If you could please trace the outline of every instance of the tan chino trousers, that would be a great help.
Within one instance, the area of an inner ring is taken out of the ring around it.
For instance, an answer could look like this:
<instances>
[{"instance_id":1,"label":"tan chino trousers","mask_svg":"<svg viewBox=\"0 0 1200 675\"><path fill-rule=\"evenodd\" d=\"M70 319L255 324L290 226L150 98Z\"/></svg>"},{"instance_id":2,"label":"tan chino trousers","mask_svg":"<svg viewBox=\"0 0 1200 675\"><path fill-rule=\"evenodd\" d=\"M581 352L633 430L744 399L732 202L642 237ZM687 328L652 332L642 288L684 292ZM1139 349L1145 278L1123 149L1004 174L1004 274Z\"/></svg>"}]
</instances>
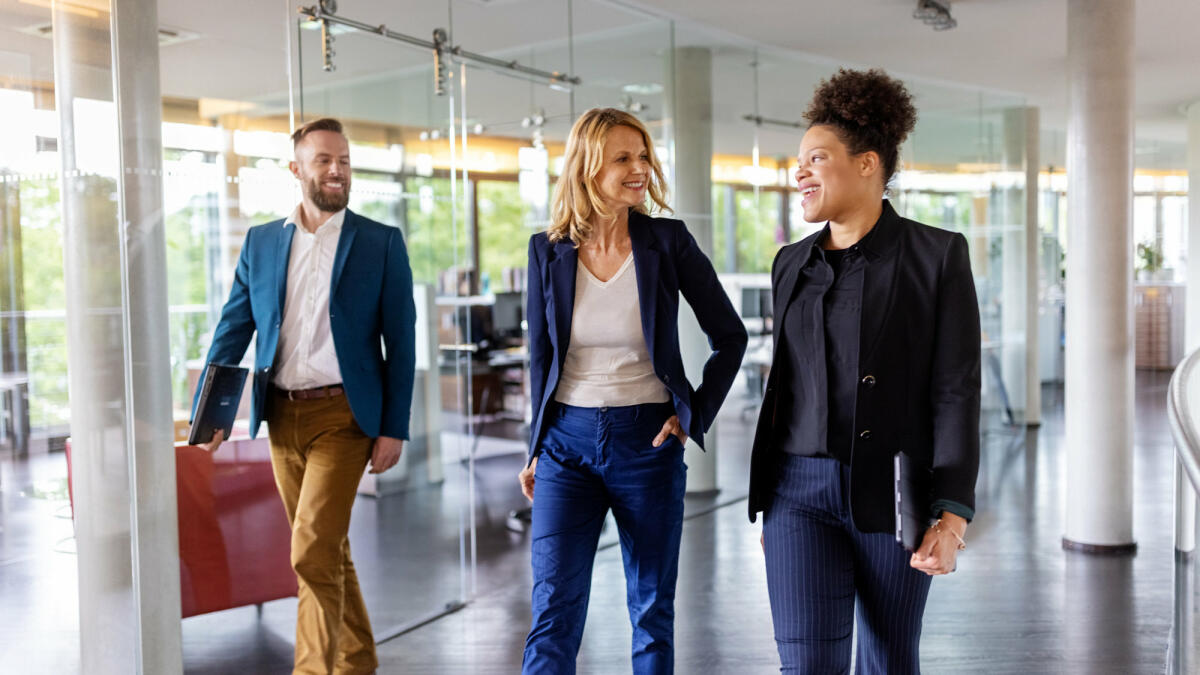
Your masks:
<instances>
[{"instance_id":1,"label":"tan chino trousers","mask_svg":"<svg viewBox=\"0 0 1200 675\"><path fill-rule=\"evenodd\" d=\"M272 390L268 421L273 472L292 529L291 562L299 583L294 674L300 675L356 675L374 672L378 665L372 631L350 554L348 533L351 511L359 482L373 448L373 439L363 434L355 422L345 395L294 401Z\"/></svg>"}]
</instances>

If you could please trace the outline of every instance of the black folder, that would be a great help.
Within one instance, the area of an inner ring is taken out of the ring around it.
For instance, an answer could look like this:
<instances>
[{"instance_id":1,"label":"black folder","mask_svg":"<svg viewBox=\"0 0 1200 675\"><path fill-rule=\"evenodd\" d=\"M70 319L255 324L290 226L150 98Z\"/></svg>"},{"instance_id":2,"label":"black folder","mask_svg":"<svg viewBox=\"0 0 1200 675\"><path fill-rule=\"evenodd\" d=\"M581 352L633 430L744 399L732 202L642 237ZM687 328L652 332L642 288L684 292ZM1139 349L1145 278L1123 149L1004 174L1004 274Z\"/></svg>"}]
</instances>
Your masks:
<instances>
[{"instance_id":1,"label":"black folder","mask_svg":"<svg viewBox=\"0 0 1200 675\"><path fill-rule=\"evenodd\" d=\"M895 534L896 541L910 552L918 549L932 520L931 507L931 491L932 473L931 469L899 451L894 457L894 488Z\"/></svg>"},{"instance_id":2,"label":"black folder","mask_svg":"<svg viewBox=\"0 0 1200 675\"><path fill-rule=\"evenodd\" d=\"M223 429L225 439L230 438L248 372L247 368L217 364L208 364L203 379L203 386L196 409L188 443L194 445L211 441L217 429Z\"/></svg>"}]
</instances>

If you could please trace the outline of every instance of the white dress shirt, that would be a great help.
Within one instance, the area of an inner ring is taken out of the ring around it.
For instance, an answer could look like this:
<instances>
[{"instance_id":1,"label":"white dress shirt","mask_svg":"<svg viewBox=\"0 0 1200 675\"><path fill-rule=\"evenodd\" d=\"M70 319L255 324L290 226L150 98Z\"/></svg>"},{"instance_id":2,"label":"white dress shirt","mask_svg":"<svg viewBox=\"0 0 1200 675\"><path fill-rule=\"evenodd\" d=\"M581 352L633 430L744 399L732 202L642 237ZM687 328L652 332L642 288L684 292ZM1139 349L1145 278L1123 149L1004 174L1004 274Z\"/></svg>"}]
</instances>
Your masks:
<instances>
[{"instance_id":1,"label":"white dress shirt","mask_svg":"<svg viewBox=\"0 0 1200 675\"><path fill-rule=\"evenodd\" d=\"M576 288L569 345L555 396L557 402L580 407L626 406L670 401L669 392L654 371L644 337L640 312L640 301L631 253L621 267L607 282L600 281L581 262L577 263Z\"/></svg>"},{"instance_id":2,"label":"white dress shirt","mask_svg":"<svg viewBox=\"0 0 1200 675\"><path fill-rule=\"evenodd\" d=\"M331 331L329 300L334 260L346 210L338 211L311 234L300 223L300 209L299 205L284 224L294 227L288 265L284 315L279 338L274 382L277 387L287 390L307 389L341 383L342 379Z\"/></svg>"}]
</instances>

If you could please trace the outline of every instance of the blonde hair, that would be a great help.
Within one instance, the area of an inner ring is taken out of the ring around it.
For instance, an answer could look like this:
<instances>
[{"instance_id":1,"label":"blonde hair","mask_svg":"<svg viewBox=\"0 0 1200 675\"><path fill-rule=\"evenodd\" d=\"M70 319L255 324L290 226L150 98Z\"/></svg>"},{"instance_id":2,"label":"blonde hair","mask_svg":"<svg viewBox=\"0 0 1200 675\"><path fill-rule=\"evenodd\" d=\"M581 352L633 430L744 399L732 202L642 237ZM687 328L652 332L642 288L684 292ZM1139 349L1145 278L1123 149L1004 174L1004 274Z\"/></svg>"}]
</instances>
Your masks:
<instances>
[{"instance_id":1,"label":"blonde hair","mask_svg":"<svg viewBox=\"0 0 1200 675\"><path fill-rule=\"evenodd\" d=\"M588 240L593 229L589 220L594 214L606 219L613 216L600 198L596 178L603 166L605 147L609 131L618 126L625 126L640 133L644 142L651 171L647 184L647 195L652 208L658 211L672 211L666 202L666 182L649 133L643 123L634 116L622 110L611 108L594 108L585 112L573 125L566 146L563 169L557 181L552 199L550 224L547 230L551 242L568 239L578 246ZM640 213L649 214L646 202L632 208Z\"/></svg>"}]
</instances>

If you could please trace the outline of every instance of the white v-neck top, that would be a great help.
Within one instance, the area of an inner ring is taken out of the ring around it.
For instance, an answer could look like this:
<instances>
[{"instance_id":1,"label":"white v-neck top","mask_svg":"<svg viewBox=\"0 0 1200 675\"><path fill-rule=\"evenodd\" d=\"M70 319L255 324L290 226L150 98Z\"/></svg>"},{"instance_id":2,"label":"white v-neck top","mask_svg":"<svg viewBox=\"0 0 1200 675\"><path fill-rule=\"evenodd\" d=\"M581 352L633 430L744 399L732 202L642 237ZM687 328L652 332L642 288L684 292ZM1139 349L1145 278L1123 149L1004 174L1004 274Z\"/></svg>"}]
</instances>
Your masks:
<instances>
[{"instance_id":1,"label":"white v-neck top","mask_svg":"<svg viewBox=\"0 0 1200 675\"><path fill-rule=\"evenodd\" d=\"M640 317L640 304L632 253L608 282L598 280L582 262L577 263L575 298L569 344L555 397L557 402L580 407L611 407L670 401L669 393L654 371L646 345Z\"/></svg>"}]
</instances>

